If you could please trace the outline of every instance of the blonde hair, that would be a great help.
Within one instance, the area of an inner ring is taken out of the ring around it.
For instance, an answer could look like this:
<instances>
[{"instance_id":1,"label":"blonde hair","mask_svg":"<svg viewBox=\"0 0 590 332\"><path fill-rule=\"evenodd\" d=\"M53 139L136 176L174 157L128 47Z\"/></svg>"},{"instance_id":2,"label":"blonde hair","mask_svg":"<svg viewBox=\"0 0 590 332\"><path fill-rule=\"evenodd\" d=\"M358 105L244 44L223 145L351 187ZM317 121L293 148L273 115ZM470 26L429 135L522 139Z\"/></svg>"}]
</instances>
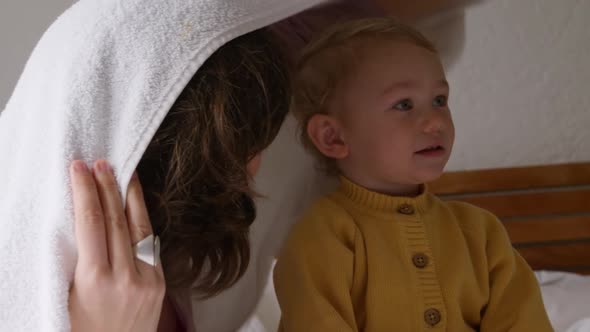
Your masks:
<instances>
[{"instance_id":1,"label":"blonde hair","mask_svg":"<svg viewBox=\"0 0 590 332\"><path fill-rule=\"evenodd\" d=\"M339 82L345 79L353 70L355 62L354 44L363 41L372 40L404 41L437 53L436 48L428 39L415 29L391 17L359 19L336 24L324 31L310 42L303 50L293 73L293 93L291 101L291 109L299 124L299 136L305 148L315 155L319 162L318 166L328 174L337 174L338 170L334 160L323 155L315 146L307 134L307 127L310 120L315 114L330 114L329 109L332 94Z\"/></svg>"}]
</instances>

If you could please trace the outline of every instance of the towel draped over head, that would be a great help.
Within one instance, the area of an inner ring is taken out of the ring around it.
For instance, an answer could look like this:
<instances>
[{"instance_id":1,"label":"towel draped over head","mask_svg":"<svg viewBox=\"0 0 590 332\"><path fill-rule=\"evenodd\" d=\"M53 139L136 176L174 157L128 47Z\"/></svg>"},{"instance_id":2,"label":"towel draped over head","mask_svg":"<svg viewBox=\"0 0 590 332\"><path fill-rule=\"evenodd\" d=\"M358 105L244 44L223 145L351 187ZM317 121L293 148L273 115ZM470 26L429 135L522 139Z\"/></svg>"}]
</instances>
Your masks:
<instances>
[{"instance_id":1,"label":"towel draped over head","mask_svg":"<svg viewBox=\"0 0 590 332\"><path fill-rule=\"evenodd\" d=\"M167 0L81 0L68 9L46 32L34 50L12 96L0 117L0 259L0 331L69 331L68 304L68 289L72 280L77 255L73 230L73 213L68 171L71 160L80 159L89 162L105 157L113 165L121 192L126 192L128 182L142 155L163 119L184 87L207 58L223 44L236 37L278 21L325 1L321 0ZM239 321L244 313L236 313L234 318L223 318L219 313L210 317L201 317L202 330L207 331L236 329L231 322ZM246 305L254 306L255 297L242 298ZM219 322L216 328L208 328L207 321Z\"/></svg>"}]
</instances>

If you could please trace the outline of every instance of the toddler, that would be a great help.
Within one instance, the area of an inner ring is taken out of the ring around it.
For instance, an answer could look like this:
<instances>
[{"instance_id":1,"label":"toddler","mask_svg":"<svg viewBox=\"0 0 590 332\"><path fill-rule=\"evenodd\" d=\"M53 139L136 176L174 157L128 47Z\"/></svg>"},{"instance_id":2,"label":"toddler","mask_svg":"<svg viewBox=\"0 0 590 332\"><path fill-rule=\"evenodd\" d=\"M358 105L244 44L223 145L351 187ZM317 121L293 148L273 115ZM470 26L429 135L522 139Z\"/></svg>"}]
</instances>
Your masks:
<instances>
[{"instance_id":1,"label":"toddler","mask_svg":"<svg viewBox=\"0 0 590 332\"><path fill-rule=\"evenodd\" d=\"M301 332L363 331L367 332L406 331L553 331L545 311L538 285L531 268L514 249L500 221L489 212L464 203L443 201L429 193L425 184L440 177L451 153L454 139L454 128L448 104L449 88L441 62L433 45L417 31L390 18L374 18L347 22L329 29L304 50L296 70L294 82L293 111L300 122L303 142L318 158L324 170L340 178L339 189L317 200L293 228L278 260L274 275L276 291L282 313L279 330Z\"/></svg>"}]
</instances>

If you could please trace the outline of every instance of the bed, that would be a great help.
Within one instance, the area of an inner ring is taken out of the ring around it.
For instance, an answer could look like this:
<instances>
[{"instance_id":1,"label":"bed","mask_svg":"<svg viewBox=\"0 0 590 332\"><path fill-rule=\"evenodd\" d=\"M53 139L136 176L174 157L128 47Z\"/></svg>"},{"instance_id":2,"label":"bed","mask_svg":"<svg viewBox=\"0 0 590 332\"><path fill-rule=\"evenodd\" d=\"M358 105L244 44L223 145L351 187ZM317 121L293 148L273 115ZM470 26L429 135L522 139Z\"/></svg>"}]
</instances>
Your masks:
<instances>
[{"instance_id":1,"label":"bed","mask_svg":"<svg viewBox=\"0 0 590 332\"><path fill-rule=\"evenodd\" d=\"M548 313L557 332L575 332L590 331L590 163L569 164L481 170L445 173L438 181L429 184L429 189L444 200L459 200L479 206L491 211L499 217L505 226L514 246L533 268L539 281ZM264 297L251 321L244 327L243 331L275 331L280 313L270 283Z\"/></svg>"}]
</instances>

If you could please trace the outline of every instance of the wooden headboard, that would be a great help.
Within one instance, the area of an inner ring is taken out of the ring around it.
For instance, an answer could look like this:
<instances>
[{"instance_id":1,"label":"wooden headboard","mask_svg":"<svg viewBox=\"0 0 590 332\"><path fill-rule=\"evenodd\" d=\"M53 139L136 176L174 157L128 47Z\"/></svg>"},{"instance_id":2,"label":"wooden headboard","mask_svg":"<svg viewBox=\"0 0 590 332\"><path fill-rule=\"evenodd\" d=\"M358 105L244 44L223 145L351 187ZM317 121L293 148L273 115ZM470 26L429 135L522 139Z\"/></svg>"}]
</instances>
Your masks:
<instances>
[{"instance_id":1,"label":"wooden headboard","mask_svg":"<svg viewBox=\"0 0 590 332\"><path fill-rule=\"evenodd\" d=\"M444 199L464 201L484 208L492 212L502 220L515 247L533 268L576 272L590 275L590 163L544 166L497 169L446 173L438 180L428 185L429 189Z\"/></svg>"}]
</instances>

